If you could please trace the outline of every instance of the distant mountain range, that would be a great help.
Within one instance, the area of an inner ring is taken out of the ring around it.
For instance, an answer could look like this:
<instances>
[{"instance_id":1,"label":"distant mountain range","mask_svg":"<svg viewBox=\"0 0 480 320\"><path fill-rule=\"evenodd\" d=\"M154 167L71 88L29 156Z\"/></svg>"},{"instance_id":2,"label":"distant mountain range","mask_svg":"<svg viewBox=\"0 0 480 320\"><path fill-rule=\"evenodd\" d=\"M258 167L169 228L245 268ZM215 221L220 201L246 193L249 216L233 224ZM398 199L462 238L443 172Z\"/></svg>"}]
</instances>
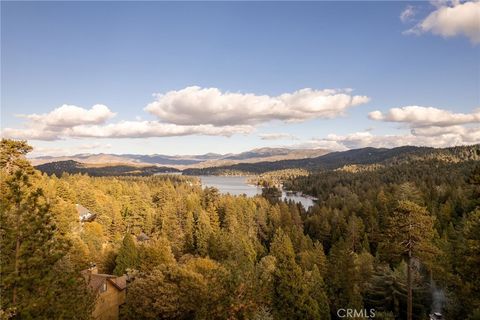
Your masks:
<instances>
[{"instance_id":1,"label":"distant mountain range","mask_svg":"<svg viewBox=\"0 0 480 320\"><path fill-rule=\"evenodd\" d=\"M370 147L339 152L331 152L321 156L312 158L261 162L253 163L241 163L233 165L202 168L191 168L183 170L183 174L192 175L215 175L232 172L240 172L256 174L266 173L265 172L285 169L298 168L306 169L311 171L320 170L329 170L338 169L348 165L394 164L424 160L437 160L454 162L467 161L480 161L480 144L469 146L461 146L449 148L438 148L407 146L399 147L390 149L386 148L374 148Z\"/></svg>"},{"instance_id":2,"label":"distant mountain range","mask_svg":"<svg viewBox=\"0 0 480 320\"><path fill-rule=\"evenodd\" d=\"M137 175L150 175L160 173L170 173L181 172L186 175L216 175L237 172L253 174L259 174L276 170L296 168L303 168L311 171L320 170L332 170L351 165L366 165L377 164L384 165L404 163L414 163L415 161L434 160L453 162L468 161L480 161L480 144L447 148L435 148L407 146L389 149L385 148L364 148L338 152L329 152L325 150L295 150L279 148L267 148L257 149L235 155L225 155L209 154L197 156L170 156L154 155L150 156L132 155L78 155L71 158L84 161L79 161L70 159L45 163L35 166L39 170L48 174L77 173L87 173L94 176ZM159 166L159 161L165 157L177 166ZM195 163L188 165L181 161L196 161ZM104 159L103 163L93 162ZM53 161L60 158L47 158ZM226 165L224 163L234 163Z\"/></svg>"},{"instance_id":3,"label":"distant mountain range","mask_svg":"<svg viewBox=\"0 0 480 320\"><path fill-rule=\"evenodd\" d=\"M317 157L331 151L323 149L299 149L277 148L260 148L237 154L223 154L209 153L201 155L178 155L172 156L159 154L147 155L125 154L118 155L112 154L79 154L71 156L66 156L54 157L48 156L32 158L30 159L33 165L39 165L47 163L70 160L85 164L107 164L142 165L169 166L182 169L187 168L198 168L224 165L230 165L247 162L252 163L264 161L275 161L293 159L300 159Z\"/></svg>"}]
</instances>

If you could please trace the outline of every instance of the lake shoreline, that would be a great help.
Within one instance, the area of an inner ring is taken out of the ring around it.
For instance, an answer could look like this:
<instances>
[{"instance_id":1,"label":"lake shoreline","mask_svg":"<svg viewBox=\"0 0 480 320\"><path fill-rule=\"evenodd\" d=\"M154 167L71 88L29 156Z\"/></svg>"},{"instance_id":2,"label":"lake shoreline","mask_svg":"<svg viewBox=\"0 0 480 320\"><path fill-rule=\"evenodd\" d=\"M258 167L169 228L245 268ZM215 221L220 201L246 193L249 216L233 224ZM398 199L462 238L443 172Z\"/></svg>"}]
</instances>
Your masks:
<instances>
[{"instance_id":1,"label":"lake shoreline","mask_svg":"<svg viewBox=\"0 0 480 320\"><path fill-rule=\"evenodd\" d=\"M241 195L245 195L249 197L253 197L258 195L262 195L262 187L257 184L253 184L249 180L250 176L226 176L208 175L200 176L194 176L199 179L202 187L214 187L219 190L222 194ZM313 206L318 199L315 198L297 191L284 190L283 188L279 188L281 195L279 198L286 201L291 201L302 204L307 209Z\"/></svg>"}]
</instances>

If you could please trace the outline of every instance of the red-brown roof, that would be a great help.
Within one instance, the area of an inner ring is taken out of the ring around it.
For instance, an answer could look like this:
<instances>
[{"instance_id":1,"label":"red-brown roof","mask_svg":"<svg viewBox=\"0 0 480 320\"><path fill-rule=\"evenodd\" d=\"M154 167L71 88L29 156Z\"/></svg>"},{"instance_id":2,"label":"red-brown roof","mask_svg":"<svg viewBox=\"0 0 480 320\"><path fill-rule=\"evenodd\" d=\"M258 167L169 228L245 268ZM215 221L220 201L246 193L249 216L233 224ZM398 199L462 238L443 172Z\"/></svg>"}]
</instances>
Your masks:
<instances>
[{"instance_id":1,"label":"red-brown roof","mask_svg":"<svg viewBox=\"0 0 480 320\"><path fill-rule=\"evenodd\" d=\"M104 282L108 280L111 283L120 291L126 289L126 277L125 275L118 277L113 275L103 274L97 274L88 272L87 270L81 272L88 283L89 286L92 290L97 291L100 289Z\"/></svg>"},{"instance_id":2,"label":"red-brown roof","mask_svg":"<svg viewBox=\"0 0 480 320\"><path fill-rule=\"evenodd\" d=\"M126 288L127 284L127 279L126 275L122 275L124 276L112 278L108 278L109 281L120 290L124 290Z\"/></svg>"}]
</instances>

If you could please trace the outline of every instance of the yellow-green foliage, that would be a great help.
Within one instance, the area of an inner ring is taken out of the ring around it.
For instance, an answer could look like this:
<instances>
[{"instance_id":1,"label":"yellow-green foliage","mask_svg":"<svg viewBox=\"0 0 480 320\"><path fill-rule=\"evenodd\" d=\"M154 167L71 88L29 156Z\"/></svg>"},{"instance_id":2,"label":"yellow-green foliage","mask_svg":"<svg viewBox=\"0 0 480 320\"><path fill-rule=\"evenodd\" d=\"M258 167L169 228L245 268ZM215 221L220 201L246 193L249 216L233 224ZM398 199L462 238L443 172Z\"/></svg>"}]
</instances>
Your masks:
<instances>
[{"instance_id":1,"label":"yellow-green foliage","mask_svg":"<svg viewBox=\"0 0 480 320\"><path fill-rule=\"evenodd\" d=\"M412 240L417 244L412 251L416 266L413 311L416 318L423 318L430 309L430 281L447 291L449 301L444 310L448 318L457 319L478 313L480 302L478 276L479 176L475 161L456 162L430 161L390 164L371 170L330 170L308 175L305 170L282 170L263 176L265 185L284 184L286 188L317 196L319 204L308 210L295 204L269 200L261 196L253 197L223 195L213 187L202 190L197 179L179 176L123 177L91 177L79 174L50 177L35 171L23 157L29 149L27 144L2 141L2 171L1 192L2 316L14 312L29 318L35 311L45 318L88 318L89 300L74 276L94 261L104 273L128 274L130 280L126 304L121 310L125 319L328 319L340 308L374 308L401 318L405 315L405 241ZM15 271L15 246L19 234L26 238L21 257L21 279ZM80 223L75 204L80 204L96 215L95 221ZM14 286L23 294L23 303L12 304ZM414 228L408 237L407 222ZM22 184L23 176L32 185ZM30 241L30 237L38 237L38 243Z\"/></svg>"}]
</instances>

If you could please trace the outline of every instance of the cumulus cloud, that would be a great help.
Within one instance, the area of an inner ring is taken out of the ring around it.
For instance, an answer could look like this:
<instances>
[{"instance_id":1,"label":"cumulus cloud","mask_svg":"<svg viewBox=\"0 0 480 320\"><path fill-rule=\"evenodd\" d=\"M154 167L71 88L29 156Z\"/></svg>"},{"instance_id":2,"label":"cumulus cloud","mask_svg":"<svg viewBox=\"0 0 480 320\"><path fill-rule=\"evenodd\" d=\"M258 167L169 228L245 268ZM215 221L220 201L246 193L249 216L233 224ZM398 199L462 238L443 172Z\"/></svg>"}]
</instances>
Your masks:
<instances>
[{"instance_id":1,"label":"cumulus cloud","mask_svg":"<svg viewBox=\"0 0 480 320\"><path fill-rule=\"evenodd\" d=\"M369 118L373 120L401 123L405 124L410 130L410 134L402 135L383 136L381 137L365 134L359 141L355 141L352 136L345 138L344 145L351 143L358 146L361 140L364 143L370 143L374 146L420 145L425 146L444 147L458 145L462 145L479 143L480 139L480 127L476 127L480 122L480 108L470 113L455 113L447 110L431 107L409 106L398 108L393 108L384 113L380 111L376 111L369 113Z\"/></svg>"},{"instance_id":2,"label":"cumulus cloud","mask_svg":"<svg viewBox=\"0 0 480 320\"><path fill-rule=\"evenodd\" d=\"M431 126L433 127L415 128L411 130L412 135L419 137L422 137L436 139L448 137L452 139L457 139L458 144L475 144L480 143L480 127L463 126L459 126L441 127Z\"/></svg>"},{"instance_id":3,"label":"cumulus cloud","mask_svg":"<svg viewBox=\"0 0 480 320\"><path fill-rule=\"evenodd\" d=\"M357 132L346 135L341 135L331 134L324 138L313 139L303 144L302 147L318 147L341 151L343 150L367 147L389 148L408 145L417 146L445 147L461 145L469 145L478 143L480 140L480 127L475 128L459 127L454 128L436 127L426 129L414 130L410 133L405 134L387 135L375 135L371 132Z\"/></svg>"},{"instance_id":4,"label":"cumulus cloud","mask_svg":"<svg viewBox=\"0 0 480 320\"><path fill-rule=\"evenodd\" d=\"M51 141L69 138L131 138L164 137L191 135L207 135L230 136L234 134L245 134L253 131L255 127L248 125L221 126L207 125L180 125L168 123L162 123L158 121L121 121L114 123L107 123L107 121L116 115L107 106L98 104L89 109L86 109L71 105L63 105L55 109L48 113L40 114L18 115L18 117L26 118L28 120L22 129L12 128L6 128L2 130L2 136L8 138Z\"/></svg>"},{"instance_id":5,"label":"cumulus cloud","mask_svg":"<svg viewBox=\"0 0 480 320\"><path fill-rule=\"evenodd\" d=\"M406 22L412 20L416 13L416 10L414 6L408 5L402 12L400 15L400 19L402 22Z\"/></svg>"},{"instance_id":6,"label":"cumulus cloud","mask_svg":"<svg viewBox=\"0 0 480 320\"><path fill-rule=\"evenodd\" d=\"M432 12L424 19L412 28L404 32L407 34L415 34L419 35L428 32L445 37L450 37L462 35L470 39L473 44L477 44L480 43L480 1L475 0L468 2L452 1L450 5L446 2L436 2L436 9Z\"/></svg>"},{"instance_id":7,"label":"cumulus cloud","mask_svg":"<svg viewBox=\"0 0 480 320\"><path fill-rule=\"evenodd\" d=\"M369 113L369 118L373 120L407 123L412 127L429 126L447 127L449 126L473 123L480 123L480 109L475 110L471 113L454 113L450 111L433 107L413 106L407 106L403 107L390 109L387 113L383 113L377 110Z\"/></svg>"},{"instance_id":8,"label":"cumulus cloud","mask_svg":"<svg viewBox=\"0 0 480 320\"><path fill-rule=\"evenodd\" d=\"M2 138L8 138L26 140L38 140L51 141L59 139L59 132L55 131L49 130L41 126L29 128L20 129L12 128L6 128L2 130Z\"/></svg>"},{"instance_id":9,"label":"cumulus cloud","mask_svg":"<svg viewBox=\"0 0 480 320\"><path fill-rule=\"evenodd\" d=\"M264 134L259 134L259 137L263 140L296 140L299 139L295 136L291 134L285 133L266 133Z\"/></svg>"},{"instance_id":10,"label":"cumulus cloud","mask_svg":"<svg viewBox=\"0 0 480 320\"><path fill-rule=\"evenodd\" d=\"M80 125L58 130L52 130L44 125L26 129L15 129L7 128L3 130L2 135L7 138L11 138L33 140L56 140L68 138L140 138L181 136L198 134L199 135L205 135L230 136L234 134L246 134L252 132L254 127L246 125L217 127L209 125L185 126L161 123L154 121L120 121L122 122L102 125Z\"/></svg>"},{"instance_id":11,"label":"cumulus cloud","mask_svg":"<svg viewBox=\"0 0 480 320\"><path fill-rule=\"evenodd\" d=\"M145 110L157 116L160 121L180 125L213 125L217 126L234 125L253 125L274 120L289 122L295 122L318 118L332 118L343 114L348 108L366 103L370 100L368 96L351 95L351 90L347 89L340 90L336 89L316 90L307 88L290 93L285 93L278 96L258 95L247 93L240 93L222 92L216 88L204 88L193 86L176 91L170 91L164 94L157 94L155 101L147 105Z\"/></svg>"},{"instance_id":12,"label":"cumulus cloud","mask_svg":"<svg viewBox=\"0 0 480 320\"><path fill-rule=\"evenodd\" d=\"M162 137L193 135L207 135L230 136L234 134L245 134L253 132L256 125L273 120L290 121L302 121L315 118L331 118L342 114L349 108L370 101L367 96L351 95L352 89L331 89L321 90L305 89L273 97L262 95L222 92L215 88L188 87L181 90L168 92L162 95L156 95L156 100L148 105L145 110L157 116L159 120L151 121L144 121L139 117L134 121L107 122L116 115L107 106L99 104L87 109L71 105L64 105L44 114L17 115L28 120L22 129L6 128L2 131L2 137L33 140L55 140L69 138L129 138ZM278 139L282 137L265 135L264 139Z\"/></svg>"},{"instance_id":13,"label":"cumulus cloud","mask_svg":"<svg viewBox=\"0 0 480 320\"><path fill-rule=\"evenodd\" d=\"M46 114L17 115L26 118L33 122L38 123L51 127L67 127L86 124L99 124L104 123L109 119L116 115L106 106L101 104L94 105L91 109L85 109L77 106L65 104Z\"/></svg>"},{"instance_id":14,"label":"cumulus cloud","mask_svg":"<svg viewBox=\"0 0 480 320\"><path fill-rule=\"evenodd\" d=\"M234 134L246 134L251 132L255 129L251 126L245 125L216 127L212 125L180 125L160 123L155 121L123 121L118 123L105 125L104 126L92 125L77 126L67 130L66 134L70 137L120 138L135 138L162 137L181 136L197 134L207 135L230 136Z\"/></svg>"}]
</instances>

